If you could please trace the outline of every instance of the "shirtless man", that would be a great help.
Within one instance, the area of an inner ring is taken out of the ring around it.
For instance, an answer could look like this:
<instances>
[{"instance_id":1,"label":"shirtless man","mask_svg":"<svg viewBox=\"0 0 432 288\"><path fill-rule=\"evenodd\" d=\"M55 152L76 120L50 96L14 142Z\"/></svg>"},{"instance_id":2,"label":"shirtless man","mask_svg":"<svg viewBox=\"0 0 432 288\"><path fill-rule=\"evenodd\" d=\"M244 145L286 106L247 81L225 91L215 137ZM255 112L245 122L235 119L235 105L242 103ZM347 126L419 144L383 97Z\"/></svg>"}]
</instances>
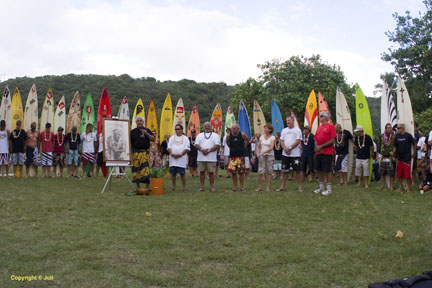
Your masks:
<instances>
[{"instance_id":1,"label":"shirtless man","mask_svg":"<svg viewBox=\"0 0 432 288\"><path fill-rule=\"evenodd\" d=\"M29 177L30 175L31 166L35 167L34 168L34 172L36 177L38 177L38 146L39 132L36 128L36 123L32 121L31 125L31 129L26 132L27 137L26 148L26 159L25 163L26 169L26 177Z\"/></svg>"}]
</instances>

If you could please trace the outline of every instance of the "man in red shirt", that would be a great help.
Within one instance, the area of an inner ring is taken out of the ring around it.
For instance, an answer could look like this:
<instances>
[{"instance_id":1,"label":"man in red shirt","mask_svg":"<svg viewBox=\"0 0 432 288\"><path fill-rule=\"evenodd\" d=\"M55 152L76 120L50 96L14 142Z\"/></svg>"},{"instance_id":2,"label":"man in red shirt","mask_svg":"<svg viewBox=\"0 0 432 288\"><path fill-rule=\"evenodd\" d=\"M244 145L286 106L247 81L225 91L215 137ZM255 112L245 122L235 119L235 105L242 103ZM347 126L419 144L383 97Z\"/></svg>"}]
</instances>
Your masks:
<instances>
[{"instance_id":1,"label":"man in red shirt","mask_svg":"<svg viewBox=\"0 0 432 288\"><path fill-rule=\"evenodd\" d=\"M330 117L328 112L322 112L319 117L320 125L317 130L314 137L315 143L315 150L316 154L315 163L315 168L318 174L319 183L319 187L313 193L320 193L323 195L327 195L331 194L332 168L332 159L334 152L334 147L335 139L337 135L335 128L333 124L328 122ZM326 176L327 188L328 189L324 190L324 176Z\"/></svg>"},{"instance_id":2,"label":"man in red shirt","mask_svg":"<svg viewBox=\"0 0 432 288\"><path fill-rule=\"evenodd\" d=\"M43 175L43 178L50 177L50 173L51 167L53 163L53 158L54 138L54 134L51 130L51 124L46 122L45 131L41 132L39 136L40 141L39 142L39 151L41 151L41 163Z\"/></svg>"}]
</instances>

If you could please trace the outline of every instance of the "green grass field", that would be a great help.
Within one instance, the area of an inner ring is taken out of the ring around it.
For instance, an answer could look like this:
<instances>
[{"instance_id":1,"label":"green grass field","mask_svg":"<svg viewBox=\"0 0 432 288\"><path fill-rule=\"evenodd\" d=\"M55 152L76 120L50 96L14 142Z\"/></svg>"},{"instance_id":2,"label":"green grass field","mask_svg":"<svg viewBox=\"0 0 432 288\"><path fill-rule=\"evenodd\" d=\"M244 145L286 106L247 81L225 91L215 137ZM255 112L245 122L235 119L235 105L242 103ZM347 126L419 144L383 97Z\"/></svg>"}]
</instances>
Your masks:
<instances>
[{"instance_id":1,"label":"green grass field","mask_svg":"<svg viewBox=\"0 0 432 288\"><path fill-rule=\"evenodd\" d=\"M273 181L273 192L254 192L257 182L255 174L246 184L247 192L231 192L231 179L217 178L217 192L198 192L198 179L188 179L188 193L167 191L171 181L166 181L164 196L124 196L131 188L125 179L114 179L111 191L101 196L104 179L25 179L19 180L0 178L0 287L268 287L366 287L369 283L409 276L432 269L432 194L420 195L415 189L410 193L379 191L374 182L368 190L352 186L346 187L333 185L333 194L327 197L312 194L315 184L305 183L303 193L297 192L295 182L288 182L288 192L274 192L280 181ZM37 280L27 283L10 280L12 276L52 276L53 280ZM403 231L404 237L400 239L395 237L397 229Z\"/></svg>"}]
</instances>

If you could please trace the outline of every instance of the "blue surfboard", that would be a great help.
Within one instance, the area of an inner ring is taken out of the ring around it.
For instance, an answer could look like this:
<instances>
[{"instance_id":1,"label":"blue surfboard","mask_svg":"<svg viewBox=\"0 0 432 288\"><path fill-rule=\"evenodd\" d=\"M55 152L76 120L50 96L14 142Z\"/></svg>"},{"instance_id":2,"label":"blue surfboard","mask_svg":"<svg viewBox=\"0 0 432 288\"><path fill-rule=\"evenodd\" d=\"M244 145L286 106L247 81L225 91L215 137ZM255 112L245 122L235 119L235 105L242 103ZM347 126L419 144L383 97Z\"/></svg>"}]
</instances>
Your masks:
<instances>
[{"instance_id":1,"label":"blue surfboard","mask_svg":"<svg viewBox=\"0 0 432 288\"><path fill-rule=\"evenodd\" d=\"M249 138L250 140L251 136L251 131L250 126L249 119L246 108L243 102L241 101L240 100L239 109L239 113L238 120L240 131L245 133Z\"/></svg>"},{"instance_id":2,"label":"blue surfboard","mask_svg":"<svg viewBox=\"0 0 432 288\"><path fill-rule=\"evenodd\" d=\"M282 117L279 109L278 106L274 100L272 99L271 113L272 115L272 124L274 128L273 134L277 133L275 132L280 132L283 130L284 126Z\"/></svg>"}]
</instances>

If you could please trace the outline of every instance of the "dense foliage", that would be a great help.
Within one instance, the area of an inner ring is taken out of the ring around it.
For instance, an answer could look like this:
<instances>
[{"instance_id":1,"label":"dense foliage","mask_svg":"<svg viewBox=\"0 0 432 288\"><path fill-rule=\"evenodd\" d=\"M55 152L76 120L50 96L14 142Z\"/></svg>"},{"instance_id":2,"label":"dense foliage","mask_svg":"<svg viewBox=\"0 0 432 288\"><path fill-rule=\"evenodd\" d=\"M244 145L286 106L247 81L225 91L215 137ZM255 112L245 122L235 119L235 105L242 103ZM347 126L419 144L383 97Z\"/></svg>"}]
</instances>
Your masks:
<instances>
[{"instance_id":1,"label":"dense foliage","mask_svg":"<svg viewBox=\"0 0 432 288\"><path fill-rule=\"evenodd\" d=\"M68 109L75 91L79 90L81 101L84 101L88 93L92 94L96 110L102 90L106 87L110 96L113 114L116 115L122 99L125 95L128 99L131 116L134 108L139 98L142 98L146 110L150 98L154 96L159 117L167 93L171 94L173 104L174 108L179 98L182 97L188 116L194 105L197 105L200 116L202 121L209 120L216 103L221 103L223 109L226 109L229 101L228 94L233 91L233 88L224 83L198 83L192 80L168 81L159 81L154 78L148 77L139 78L135 79L125 74L119 76L83 75L68 74L60 76L43 76L34 78L22 77L8 80L0 84L2 91L7 84L13 93L13 88L18 87L21 93L23 104L24 106L29 90L34 82L37 88L38 93L39 109L41 110L45 95L49 87L53 88L54 99L59 100L62 95L65 95Z\"/></svg>"}]
</instances>

